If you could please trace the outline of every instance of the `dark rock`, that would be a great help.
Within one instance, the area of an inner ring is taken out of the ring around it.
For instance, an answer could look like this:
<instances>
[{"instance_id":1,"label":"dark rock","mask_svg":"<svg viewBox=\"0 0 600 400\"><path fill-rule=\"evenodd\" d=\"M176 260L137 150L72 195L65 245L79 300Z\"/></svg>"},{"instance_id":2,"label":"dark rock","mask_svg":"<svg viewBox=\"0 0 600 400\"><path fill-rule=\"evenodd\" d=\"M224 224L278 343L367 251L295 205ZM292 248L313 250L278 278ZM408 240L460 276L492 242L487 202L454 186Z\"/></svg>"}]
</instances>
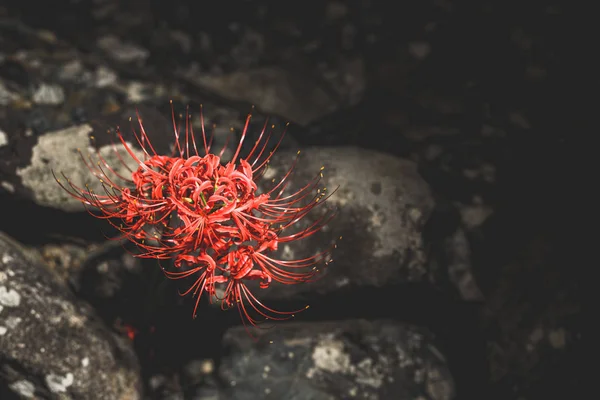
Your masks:
<instances>
[{"instance_id":1,"label":"dark rock","mask_svg":"<svg viewBox=\"0 0 600 400\"><path fill-rule=\"evenodd\" d=\"M123 41L119 38L113 35L108 35L97 40L97 46L101 49L106 52L108 56L120 62L129 63L143 63L149 56L149 52L148 50L130 43Z\"/></svg>"},{"instance_id":2,"label":"dark rock","mask_svg":"<svg viewBox=\"0 0 600 400\"><path fill-rule=\"evenodd\" d=\"M434 203L429 187L418 174L414 163L382 153L350 147L313 147L302 151L288 188L291 193L315 178L323 165L323 178L319 186L329 192L339 188L322 206L316 208L299 223L308 225L326 211L326 207L339 207L339 213L323 230L302 241L282 245L274 258L297 259L307 257L324 250L337 240L337 248L333 253L333 261L324 272L323 278L311 284L289 285L273 285L264 291L257 288L259 296L287 299L299 294L308 292L326 294L342 289L366 287L376 288L391 284L414 282L421 282L427 278L427 259L421 233L424 225L433 209ZM272 178L276 181L285 174L296 157L296 153L281 151L275 154L264 177L263 187L268 188ZM373 191L374 184L379 190Z\"/></svg>"},{"instance_id":3,"label":"dark rock","mask_svg":"<svg viewBox=\"0 0 600 400\"><path fill-rule=\"evenodd\" d=\"M343 95L350 99L342 102L346 105L353 105L359 101L364 87L363 64L358 60L341 65L347 70L335 71L336 75L345 77L339 78L336 86L340 86L339 91L334 90L322 85L317 81L298 75L291 71L275 67L268 67L243 71L238 71L223 75L202 74L192 70L185 73L185 78L191 83L199 86L206 90L212 91L230 100L243 101L254 104L263 112L284 116L301 125L306 125L317 119L333 112L339 108L338 97Z\"/></svg>"},{"instance_id":4,"label":"dark rock","mask_svg":"<svg viewBox=\"0 0 600 400\"><path fill-rule=\"evenodd\" d=\"M413 326L387 321L348 320L324 323L295 323L282 325L270 330L252 330L252 334L258 336L255 342L243 327L230 329L225 335L224 342L229 351L219 369L219 376L225 384L226 398L239 400L252 399L346 399L357 398L377 400L397 400L423 398L442 400L454 399L455 393L454 384L443 355L437 350L432 337L426 330Z\"/></svg>"},{"instance_id":5,"label":"dark rock","mask_svg":"<svg viewBox=\"0 0 600 400\"><path fill-rule=\"evenodd\" d=\"M66 286L32 254L4 234L0 234L0 374L9 387L24 398L73 399L140 399L142 386L137 359L129 344L108 330L99 320L89 306L76 299Z\"/></svg>"}]
</instances>

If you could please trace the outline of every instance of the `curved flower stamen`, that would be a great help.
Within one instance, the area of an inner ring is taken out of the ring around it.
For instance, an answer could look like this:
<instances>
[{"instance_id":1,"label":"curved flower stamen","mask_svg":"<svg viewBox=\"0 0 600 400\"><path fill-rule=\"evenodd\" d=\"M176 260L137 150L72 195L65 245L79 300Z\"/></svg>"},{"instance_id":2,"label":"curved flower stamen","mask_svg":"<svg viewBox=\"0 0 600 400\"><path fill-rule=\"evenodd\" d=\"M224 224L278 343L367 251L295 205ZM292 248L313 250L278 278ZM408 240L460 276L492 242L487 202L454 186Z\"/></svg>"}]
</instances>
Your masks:
<instances>
[{"instance_id":1,"label":"curved flower stamen","mask_svg":"<svg viewBox=\"0 0 600 400\"><path fill-rule=\"evenodd\" d=\"M302 310L278 311L264 305L249 289L248 282L258 281L260 288L265 289L273 282L281 284L296 284L314 281L330 260L330 254L335 245L310 257L290 261L276 259L268 253L278 250L279 244L309 237L323 228L335 216L335 212L326 212L302 229L284 236L283 231L296 226L313 209L323 203L335 192L317 188L321 181L323 167L314 179L293 193L285 194L298 161L298 155L281 179L266 192L260 194L257 182L264 174L271 158L282 142L284 131L271 152L265 153L274 127L266 122L246 158L241 155L242 146L248 132L252 115L248 114L232 159L224 164L221 157L227 146L227 142L218 156L210 153L213 135L207 140L202 109L200 114L203 154L199 153L188 110L185 119L185 133L181 132L172 106L172 118L175 141L172 156L159 155L151 143L141 118L137 113L138 132L132 124L133 134L144 155L139 158L117 128L116 133L123 148L138 167L134 170L129 167L112 141L112 147L119 161L132 174L128 177L113 167L97 152L98 162L80 155L85 165L102 184L103 194L75 185L65 175L66 185L52 173L60 186L85 206L92 215L105 219L127 239L137 245L139 252L134 256L159 260L172 259L174 270L162 269L168 279L193 279L193 283L181 295L192 294L195 298L194 317L204 292L212 299L217 297L217 286L224 285L222 308L237 307L244 324L255 326L265 320L286 320ZM125 186L118 186L117 180L125 182Z\"/></svg>"}]
</instances>

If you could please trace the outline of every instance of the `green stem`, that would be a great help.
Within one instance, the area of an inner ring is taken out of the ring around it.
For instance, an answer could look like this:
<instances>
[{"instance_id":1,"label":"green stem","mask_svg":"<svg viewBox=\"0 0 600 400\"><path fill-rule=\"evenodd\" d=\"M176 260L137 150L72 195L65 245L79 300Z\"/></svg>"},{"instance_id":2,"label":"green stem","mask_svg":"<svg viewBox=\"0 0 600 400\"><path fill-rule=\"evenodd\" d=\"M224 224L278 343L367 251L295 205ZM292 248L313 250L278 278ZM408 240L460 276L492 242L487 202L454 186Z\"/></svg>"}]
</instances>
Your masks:
<instances>
[{"instance_id":1,"label":"green stem","mask_svg":"<svg viewBox=\"0 0 600 400\"><path fill-rule=\"evenodd\" d=\"M203 193L202 191L200 194L200 195L202 202L204 206L207 206L207 202Z\"/></svg>"}]
</instances>

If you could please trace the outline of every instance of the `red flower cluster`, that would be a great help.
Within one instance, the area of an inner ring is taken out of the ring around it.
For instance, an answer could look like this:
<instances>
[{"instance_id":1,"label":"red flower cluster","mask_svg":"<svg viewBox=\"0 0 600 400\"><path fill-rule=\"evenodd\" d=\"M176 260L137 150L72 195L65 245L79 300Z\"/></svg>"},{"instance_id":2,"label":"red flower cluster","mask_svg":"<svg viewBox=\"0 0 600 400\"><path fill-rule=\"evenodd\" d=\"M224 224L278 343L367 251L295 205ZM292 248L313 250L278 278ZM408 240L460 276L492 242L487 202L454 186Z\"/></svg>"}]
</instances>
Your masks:
<instances>
[{"instance_id":1,"label":"red flower cluster","mask_svg":"<svg viewBox=\"0 0 600 400\"><path fill-rule=\"evenodd\" d=\"M201 111L202 140L204 155L199 154L193 130L187 114L185 122L185 138L181 137L173 111L173 124L175 139L173 154L169 156L158 155L151 144L138 114L140 132L132 131L144 154L143 160L136 156L117 128L117 133L123 147L138 165L137 171L131 170L131 177L122 176L98 153L96 166L81 156L86 165L103 185L104 193L96 193L86 185L86 189L76 186L67 177L68 187L56 179L62 188L84 204L100 211L96 216L106 219L141 250L137 257L173 260L175 271L164 270L167 277L174 279L192 278L194 283L182 295L192 293L196 298L194 317L203 292L222 302L222 309L237 305L243 321L255 325L262 319L284 320L303 310L289 312L277 311L264 305L250 291L246 284L250 280L258 280L261 288L267 288L273 280L287 285L315 280L319 264L327 265L332 247L311 257L293 261L277 260L269 256L280 244L308 237L320 229L332 219L334 213L327 212L303 229L284 235L285 230L293 226L330 195L325 195L325 189L316 189L322 175L322 167L315 179L294 193L283 195L297 159L281 180L265 193L259 193L256 182L265 172L270 158L281 142L280 138L273 151L265 153L271 133L266 122L256 142L246 157L239 160L240 153L251 119L248 114L239 143L231 161L224 164L220 161L226 147L218 155L210 154L212 136L207 140ZM115 183L115 177L128 182L124 187ZM223 290L224 296L220 300L217 291L218 284ZM115 147L115 153L123 165L127 166Z\"/></svg>"}]
</instances>

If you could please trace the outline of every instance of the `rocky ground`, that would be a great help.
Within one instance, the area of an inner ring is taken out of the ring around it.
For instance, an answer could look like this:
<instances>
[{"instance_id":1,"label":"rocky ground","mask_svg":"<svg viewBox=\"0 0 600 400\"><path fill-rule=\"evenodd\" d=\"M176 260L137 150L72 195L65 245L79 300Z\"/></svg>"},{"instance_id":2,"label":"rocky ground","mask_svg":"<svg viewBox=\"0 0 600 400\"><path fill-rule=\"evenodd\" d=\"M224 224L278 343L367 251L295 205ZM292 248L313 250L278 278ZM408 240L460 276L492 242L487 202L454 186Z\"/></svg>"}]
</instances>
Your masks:
<instances>
[{"instance_id":1,"label":"rocky ground","mask_svg":"<svg viewBox=\"0 0 600 400\"><path fill-rule=\"evenodd\" d=\"M582 385L582 269L576 225L579 204L572 132L578 128L574 92L581 77L569 61L574 48L563 5L549 1L484 1L467 5L449 0L401 3L378 1L241 1L232 6L202 2L137 0L56 1L45 11L34 0L5 1L0 8L0 398L99 399L501 399L576 398ZM201 103L208 126L214 125L215 145L222 145L231 131L238 136L247 113L255 107L250 144L267 117L278 130L290 121L290 129L270 167L280 175L301 148L296 185L325 165L325 185L341 188L330 201L341 210L328 229L288 252L313 252L335 238L343 236L326 276L315 284L270 288L261 296L282 309L309 302L311 309L251 341L236 314L203 304L197 320L191 320L192 299L178 297L175 283L165 280L156 264L131 257L118 243L104 239L109 229L66 195L51 176L53 169L80 183L95 181L76 150L116 158L109 142L119 124L130 142L129 119L139 111L156 151L169 152L172 138L170 99L178 114L188 105L196 117Z\"/></svg>"}]
</instances>

